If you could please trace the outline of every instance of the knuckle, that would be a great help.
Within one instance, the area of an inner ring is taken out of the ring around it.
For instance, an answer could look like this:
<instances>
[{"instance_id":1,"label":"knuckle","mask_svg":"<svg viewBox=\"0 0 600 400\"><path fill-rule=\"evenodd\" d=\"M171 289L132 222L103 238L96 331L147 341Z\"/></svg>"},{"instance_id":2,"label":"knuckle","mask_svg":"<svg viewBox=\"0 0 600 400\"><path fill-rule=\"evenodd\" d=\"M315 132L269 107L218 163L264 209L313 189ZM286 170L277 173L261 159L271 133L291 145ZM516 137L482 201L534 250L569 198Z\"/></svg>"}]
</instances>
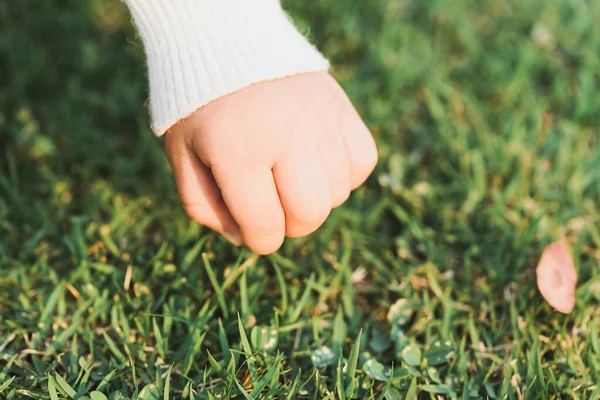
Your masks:
<instances>
[{"instance_id":1,"label":"knuckle","mask_svg":"<svg viewBox=\"0 0 600 400\"><path fill-rule=\"evenodd\" d=\"M322 202L324 204L319 204L315 206L311 207L307 207L299 211L294 217L296 222L304 226L310 227L319 226L328 216L330 212L331 208L329 204Z\"/></svg>"},{"instance_id":2,"label":"knuckle","mask_svg":"<svg viewBox=\"0 0 600 400\"><path fill-rule=\"evenodd\" d=\"M314 211L310 220L310 222L318 227L319 226L326 220L330 213L331 209L332 208L328 205L320 208Z\"/></svg>"},{"instance_id":3,"label":"knuckle","mask_svg":"<svg viewBox=\"0 0 600 400\"><path fill-rule=\"evenodd\" d=\"M242 228L244 241L252 251L260 255L265 255L270 254L278 250L281 246L284 240L285 232L284 222L279 220L279 218L270 217L259 222L254 222Z\"/></svg>"},{"instance_id":4,"label":"knuckle","mask_svg":"<svg viewBox=\"0 0 600 400\"><path fill-rule=\"evenodd\" d=\"M280 248L283 243L284 237L283 236L277 241L273 240L267 243L254 243L248 244L248 247L255 253L259 255L268 255L275 252Z\"/></svg>"},{"instance_id":5,"label":"knuckle","mask_svg":"<svg viewBox=\"0 0 600 400\"><path fill-rule=\"evenodd\" d=\"M378 150L373 142L368 146L366 146L361 153L356 155L352 161L352 174L353 176L352 189L354 189L364 182L374 170L378 162Z\"/></svg>"},{"instance_id":6,"label":"knuckle","mask_svg":"<svg viewBox=\"0 0 600 400\"><path fill-rule=\"evenodd\" d=\"M360 162L360 166L364 173L368 175L373 171L378 162L378 152L376 146L372 140L370 145L365 148L362 155Z\"/></svg>"},{"instance_id":7,"label":"knuckle","mask_svg":"<svg viewBox=\"0 0 600 400\"><path fill-rule=\"evenodd\" d=\"M335 192L332 197L333 198L332 205L333 208L340 206L342 204L349 198L350 194L350 189L349 184L347 190L346 188L335 191Z\"/></svg>"},{"instance_id":8,"label":"knuckle","mask_svg":"<svg viewBox=\"0 0 600 400\"><path fill-rule=\"evenodd\" d=\"M257 218L252 220L245 224L244 229L248 234L252 235L256 235L259 237L269 237L276 236L281 234L282 236L284 221L278 216L266 216L262 218Z\"/></svg>"}]
</instances>

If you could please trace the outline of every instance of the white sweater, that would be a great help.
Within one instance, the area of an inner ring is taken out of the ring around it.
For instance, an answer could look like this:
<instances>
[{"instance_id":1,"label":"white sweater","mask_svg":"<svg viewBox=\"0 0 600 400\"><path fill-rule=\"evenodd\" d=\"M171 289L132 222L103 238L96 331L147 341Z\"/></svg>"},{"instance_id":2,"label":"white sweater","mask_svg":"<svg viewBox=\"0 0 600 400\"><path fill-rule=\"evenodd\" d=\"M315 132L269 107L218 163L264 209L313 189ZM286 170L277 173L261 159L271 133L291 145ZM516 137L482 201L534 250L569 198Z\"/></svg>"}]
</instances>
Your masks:
<instances>
[{"instance_id":1,"label":"white sweater","mask_svg":"<svg viewBox=\"0 0 600 400\"><path fill-rule=\"evenodd\" d=\"M213 100L258 82L271 80L300 73L327 70L329 66L327 61L296 29L282 9L279 0L125 0L131 11L145 46L148 62L152 127L156 135L161 135L177 122Z\"/></svg>"}]
</instances>

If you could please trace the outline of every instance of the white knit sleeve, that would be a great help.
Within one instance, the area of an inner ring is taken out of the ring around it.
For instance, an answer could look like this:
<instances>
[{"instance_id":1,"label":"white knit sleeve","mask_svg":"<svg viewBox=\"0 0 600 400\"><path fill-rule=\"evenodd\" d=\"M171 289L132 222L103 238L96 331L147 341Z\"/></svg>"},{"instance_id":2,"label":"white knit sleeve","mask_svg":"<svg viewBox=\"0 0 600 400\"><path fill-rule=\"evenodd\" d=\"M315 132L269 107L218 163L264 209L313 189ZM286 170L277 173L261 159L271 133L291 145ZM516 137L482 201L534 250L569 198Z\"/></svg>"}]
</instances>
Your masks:
<instances>
[{"instance_id":1,"label":"white knit sleeve","mask_svg":"<svg viewBox=\"0 0 600 400\"><path fill-rule=\"evenodd\" d=\"M296 29L282 9L279 0L125 0L130 9L143 41L148 61L152 128L157 135L161 135L177 122L213 100L255 83L293 75L300 73L327 70L329 66L327 61Z\"/></svg>"}]
</instances>

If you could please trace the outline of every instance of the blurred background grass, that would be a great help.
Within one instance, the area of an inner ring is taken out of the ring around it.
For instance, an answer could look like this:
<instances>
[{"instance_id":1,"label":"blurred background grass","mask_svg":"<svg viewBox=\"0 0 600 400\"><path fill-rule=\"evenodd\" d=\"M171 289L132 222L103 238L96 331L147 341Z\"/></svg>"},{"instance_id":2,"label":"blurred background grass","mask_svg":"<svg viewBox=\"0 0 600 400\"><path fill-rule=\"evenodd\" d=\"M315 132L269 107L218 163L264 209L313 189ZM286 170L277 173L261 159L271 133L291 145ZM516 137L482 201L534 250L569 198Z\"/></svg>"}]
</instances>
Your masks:
<instances>
[{"instance_id":1,"label":"blurred background grass","mask_svg":"<svg viewBox=\"0 0 600 400\"><path fill-rule=\"evenodd\" d=\"M56 391L56 397L76 398L97 391L111 398L157 398L165 392L176 398L240 398L242 390L255 398L396 398L417 396L539 398L598 398L600 375L600 267L600 60L600 1L401 0L285 2L298 25L332 61L335 73L377 138L382 161L371 179L310 238L288 241L276 256L257 259L189 221L181 209L160 143L150 132L145 106L147 94L143 48L124 5L117 0L21 0L0 2L0 290L0 396L44 398ZM572 245L580 280L575 311L569 316L556 315L543 301L535 289L534 267L544 245L562 237ZM238 311L254 357L249 356L238 327Z\"/></svg>"}]
</instances>

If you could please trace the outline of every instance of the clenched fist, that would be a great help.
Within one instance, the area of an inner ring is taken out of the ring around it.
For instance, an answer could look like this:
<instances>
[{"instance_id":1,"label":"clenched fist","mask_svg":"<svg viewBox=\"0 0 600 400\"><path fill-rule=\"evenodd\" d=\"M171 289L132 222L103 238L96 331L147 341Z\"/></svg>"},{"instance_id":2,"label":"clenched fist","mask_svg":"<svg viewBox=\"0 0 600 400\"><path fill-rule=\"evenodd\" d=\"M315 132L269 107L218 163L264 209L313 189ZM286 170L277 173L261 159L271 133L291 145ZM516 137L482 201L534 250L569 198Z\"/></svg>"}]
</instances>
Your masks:
<instances>
[{"instance_id":1,"label":"clenched fist","mask_svg":"<svg viewBox=\"0 0 600 400\"><path fill-rule=\"evenodd\" d=\"M178 190L185 210L192 219L217 231L235 244L244 244L256 253L266 254L276 251L281 245L285 236L298 237L310 234L320 226L333 208L343 203L352 191L365 181L377 163L377 150L372 136L338 83L326 72L297 75L273 81L255 84L211 102L174 126L165 135L165 148L176 179Z\"/></svg>"}]
</instances>

